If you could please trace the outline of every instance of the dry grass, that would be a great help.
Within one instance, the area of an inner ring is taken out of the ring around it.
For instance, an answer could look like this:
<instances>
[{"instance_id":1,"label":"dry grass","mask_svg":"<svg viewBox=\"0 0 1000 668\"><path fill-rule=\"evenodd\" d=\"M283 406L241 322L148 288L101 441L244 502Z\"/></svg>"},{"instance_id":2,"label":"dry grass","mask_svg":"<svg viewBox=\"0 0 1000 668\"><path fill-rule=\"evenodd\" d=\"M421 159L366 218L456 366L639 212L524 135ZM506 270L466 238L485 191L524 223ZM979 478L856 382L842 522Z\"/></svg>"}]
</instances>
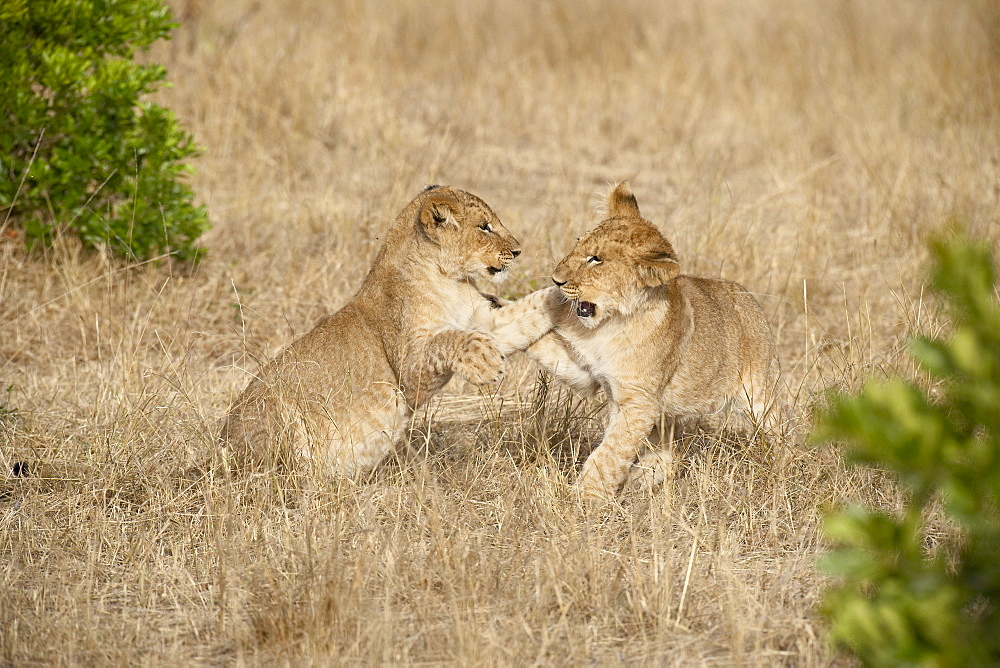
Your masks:
<instances>
[{"instance_id":1,"label":"dry grass","mask_svg":"<svg viewBox=\"0 0 1000 668\"><path fill-rule=\"evenodd\" d=\"M153 56L168 66L174 86L160 94L206 147L194 183L214 220L207 261L192 273L166 263L128 269L64 240L43 255L26 256L19 239L0 240L0 465L27 462L29 476L0 478L0 663L506 663L823 664L835 662L816 609L825 580L812 565L823 548L818 519L829 504L855 497L893 508L900 497L882 478L844 468L835 455L804 446L810 411L827 387L854 387L869 374L914 372L901 349L907 335L947 327L936 304L922 289L926 235L954 219L997 242L1000 193L1000 16L992 0L858 1L505 2L177 2L186 24ZM530 363L517 361L498 397L481 398L457 383L421 419L409 449L363 485L314 488L281 478L235 479L218 466L214 434L228 405L256 365L345 301L361 282L387 223L425 183L449 183L472 190L491 203L525 246L511 294L544 284L555 261L590 223L602 188L630 177L644 212L672 237L688 271L736 279L757 290L776 332L792 400L784 437L757 445L701 436L679 444L677 476L652 497L629 491L599 516L585 516L568 489L579 461L599 436L601 407L536 383Z\"/></svg>"}]
</instances>

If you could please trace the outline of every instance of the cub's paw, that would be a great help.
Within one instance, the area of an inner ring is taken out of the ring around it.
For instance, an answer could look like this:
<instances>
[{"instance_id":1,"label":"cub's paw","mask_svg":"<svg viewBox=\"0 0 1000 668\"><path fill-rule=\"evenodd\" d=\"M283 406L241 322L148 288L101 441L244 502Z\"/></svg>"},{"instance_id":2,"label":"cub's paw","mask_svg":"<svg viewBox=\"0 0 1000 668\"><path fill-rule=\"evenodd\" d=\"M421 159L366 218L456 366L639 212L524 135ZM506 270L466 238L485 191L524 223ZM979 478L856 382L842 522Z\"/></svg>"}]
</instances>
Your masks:
<instances>
[{"instance_id":1,"label":"cub's paw","mask_svg":"<svg viewBox=\"0 0 1000 668\"><path fill-rule=\"evenodd\" d=\"M629 470L626 484L645 492L653 492L669 479L673 478L673 470L674 464L671 452L666 450L659 450L645 452Z\"/></svg>"},{"instance_id":2,"label":"cub's paw","mask_svg":"<svg viewBox=\"0 0 1000 668\"><path fill-rule=\"evenodd\" d=\"M614 499L621 480L615 480L614 476L601 472L599 467L593 462L591 457L586 461L576 482L575 486L579 493L582 500L589 504L602 505Z\"/></svg>"},{"instance_id":3,"label":"cub's paw","mask_svg":"<svg viewBox=\"0 0 1000 668\"><path fill-rule=\"evenodd\" d=\"M502 378L505 366L505 358L497 347L491 335L479 332L473 332L468 335L465 342L464 348L453 365L454 370L472 383L478 385L487 385L499 383Z\"/></svg>"}]
</instances>

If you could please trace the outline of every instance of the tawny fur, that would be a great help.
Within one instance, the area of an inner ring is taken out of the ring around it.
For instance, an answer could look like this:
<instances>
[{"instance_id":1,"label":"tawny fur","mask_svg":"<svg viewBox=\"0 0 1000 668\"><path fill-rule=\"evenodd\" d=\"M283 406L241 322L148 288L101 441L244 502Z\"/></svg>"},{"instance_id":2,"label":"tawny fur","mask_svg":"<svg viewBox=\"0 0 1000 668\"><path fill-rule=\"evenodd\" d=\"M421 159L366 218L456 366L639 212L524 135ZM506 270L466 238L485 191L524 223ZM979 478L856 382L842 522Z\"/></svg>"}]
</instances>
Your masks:
<instances>
[{"instance_id":1,"label":"tawny fur","mask_svg":"<svg viewBox=\"0 0 1000 668\"><path fill-rule=\"evenodd\" d=\"M519 244L484 201L469 193L448 187L430 187L405 207L393 224L361 289L341 310L320 320L316 327L290 345L252 381L234 404L219 436L239 462L267 463L288 457L311 460L319 472L355 477L375 467L405 437L413 412L443 387L456 371L474 384L491 384L501 379L505 354L524 349L552 326L537 307L538 296L500 308L497 300L479 291L473 279L502 279L519 251Z\"/></svg>"},{"instance_id":2,"label":"tawny fur","mask_svg":"<svg viewBox=\"0 0 1000 668\"><path fill-rule=\"evenodd\" d=\"M586 395L604 390L611 409L603 440L585 462L577 483L584 495L605 498L614 495L651 442L659 443L658 427L680 419L710 416L725 418L735 406L744 426L771 425L776 414L773 404L780 370L772 335L766 317L755 299L742 285L729 281L681 275L674 249L653 224L642 218L630 188L623 182L609 196L609 217L587 234L557 266L552 277L558 288L549 288L544 301L556 328L529 348L528 353L552 373ZM658 462L665 458L657 453L649 453Z\"/></svg>"}]
</instances>

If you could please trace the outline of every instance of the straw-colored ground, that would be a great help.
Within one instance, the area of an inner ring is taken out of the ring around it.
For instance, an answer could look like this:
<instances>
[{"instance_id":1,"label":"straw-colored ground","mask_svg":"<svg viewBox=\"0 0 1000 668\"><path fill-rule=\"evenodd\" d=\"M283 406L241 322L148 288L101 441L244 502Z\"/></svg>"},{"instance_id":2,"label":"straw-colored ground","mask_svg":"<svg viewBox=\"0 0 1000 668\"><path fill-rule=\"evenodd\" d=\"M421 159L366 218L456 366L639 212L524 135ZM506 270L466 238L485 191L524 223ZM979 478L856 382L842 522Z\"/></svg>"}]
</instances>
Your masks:
<instances>
[{"instance_id":1,"label":"straw-colored ground","mask_svg":"<svg viewBox=\"0 0 1000 668\"><path fill-rule=\"evenodd\" d=\"M206 148L192 183L212 215L208 260L192 272L165 262L131 269L63 240L47 253L27 255L19 238L0 237L0 663L486 663L825 664L836 661L817 608L827 579L815 570L823 509L850 497L893 507L900 499L885 479L845 468L834 453L805 446L811 411L828 388L853 388L867 375L914 371L902 347L909 334L945 328L944 314L922 286L927 235L955 220L996 242L1000 239L1000 12L993 0L596 2L235 1L177 4L184 26L150 56L167 65L174 86L159 93ZM219 467L215 438L221 418L256 366L348 299L363 277L388 222L426 183L451 183L483 196L524 244L510 295L544 285L555 262L592 222L607 183L630 177L644 212L671 237L687 271L739 280L758 293L777 338L791 399L782 437L756 443L704 435L678 443L676 476L654 496L627 491L605 512L587 516L569 488L581 459L599 438L603 407L540 384L528 360L515 360L498 397L483 397L457 380L419 421L408 449L361 486L313 486L275 475L241 480ZM14 462L26 463L28 475L12 476Z\"/></svg>"}]
</instances>

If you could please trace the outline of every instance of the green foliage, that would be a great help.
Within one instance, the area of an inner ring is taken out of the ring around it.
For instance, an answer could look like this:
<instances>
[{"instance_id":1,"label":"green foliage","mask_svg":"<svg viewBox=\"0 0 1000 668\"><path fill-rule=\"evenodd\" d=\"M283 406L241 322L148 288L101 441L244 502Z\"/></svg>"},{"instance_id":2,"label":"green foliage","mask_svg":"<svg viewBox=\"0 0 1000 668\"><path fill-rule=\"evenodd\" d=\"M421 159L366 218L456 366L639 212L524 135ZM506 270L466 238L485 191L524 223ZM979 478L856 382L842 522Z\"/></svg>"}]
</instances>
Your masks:
<instances>
[{"instance_id":1,"label":"green foliage","mask_svg":"<svg viewBox=\"0 0 1000 668\"><path fill-rule=\"evenodd\" d=\"M130 258L148 258L168 251L185 260L196 254L195 240L207 227L206 211L192 205L192 191L181 182L188 169L182 161L196 153L197 147L168 110L142 99L166 78L164 67L133 62L136 51L168 36L173 27L169 9L159 0L3 0L0 4L3 37L0 41L0 223L10 214L25 231L29 244L50 241L61 225L69 226L89 245L105 244Z\"/></svg>"},{"instance_id":2,"label":"green foliage","mask_svg":"<svg viewBox=\"0 0 1000 668\"><path fill-rule=\"evenodd\" d=\"M849 460L889 470L898 476L908 494L908 505L902 517L863 507L852 507L827 517L826 532L838 548L823 561L826 569L844 578L841 584L827 592L826 608L835 642L853 650L865 663L958 666L1000 663L1000 352L1000 311L994 289L995 276L989 246L958 237L934 241L933 286L945 295L952 310L954 329L949 340L918 338L911 343L910 352L941 391L933 399L914 384L899 379L868 383L859 396L836 396L829 410L821 416L813 437L822 441L843 440ZM954 538L930 550L925 522L929 504L940 503L954 529Z\"/></svg>"}]
</instances>

